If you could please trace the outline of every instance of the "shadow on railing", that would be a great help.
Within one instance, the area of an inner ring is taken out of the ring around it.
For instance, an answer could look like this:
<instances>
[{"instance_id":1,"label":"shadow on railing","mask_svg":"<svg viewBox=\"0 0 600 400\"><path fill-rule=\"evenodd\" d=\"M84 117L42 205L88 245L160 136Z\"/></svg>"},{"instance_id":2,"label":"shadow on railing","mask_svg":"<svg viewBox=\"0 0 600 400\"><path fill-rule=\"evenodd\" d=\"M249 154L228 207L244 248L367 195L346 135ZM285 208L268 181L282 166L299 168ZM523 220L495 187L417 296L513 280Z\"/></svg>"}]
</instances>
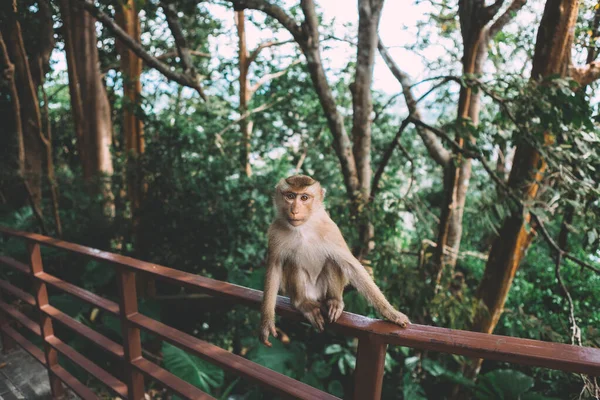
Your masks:
<instances>
[{"instance_id":1,"label":"shadow on railing","mask_svg":"<svg viewBox=\"0 0 600 400\"><path fill-rule=\"evenodd\" d=\"M48 369L53 397L58 399L64 395L63 382L84 399L97 399L96 395L58 364L59 352L102 382L114 395L126 399L140 400L144 398L144 375L148 376L179 395L191 399L208 399L212 397L160 367L142 356L140 329L153 333L168 342L255 383L268 390L283 396L300 399L336 399L336 397L269 369L138 313L135 272L143 272L177 285L195 289L212 296L226 298L254 307L260 306L262 292L111 253L36 234L16 231L0 226L0 232L8 236L20 238L27 242L29 259L26 264L0 255L0 263L33 277L34 295L28 293L0 279L0 295L8 294L40 310L37 324L0 297L0 332L5 350L16 343L26 350ZM386 348L388 344L536 366L596 376L600 374L600 349L456 330L413 324L406 329L401 329L390 323L344 312L336 323L328 327L359 340L353 398L363 400L380 399ZM116 267L119 298L118 303L108 300L44 272L39 245L49 246L110 263ZM47 284L121 318L123 344L116 343L57 309L48 302ZM125 370L126 382L122 382L54 336L53 323L56 321L87 339L122 362ZM43 352L9 325L12 320L43 338ZM280 296L277 303L277 313L286 317L302 319L301 314L292 308L288 299Z\"/></svg>"}]
</instances>

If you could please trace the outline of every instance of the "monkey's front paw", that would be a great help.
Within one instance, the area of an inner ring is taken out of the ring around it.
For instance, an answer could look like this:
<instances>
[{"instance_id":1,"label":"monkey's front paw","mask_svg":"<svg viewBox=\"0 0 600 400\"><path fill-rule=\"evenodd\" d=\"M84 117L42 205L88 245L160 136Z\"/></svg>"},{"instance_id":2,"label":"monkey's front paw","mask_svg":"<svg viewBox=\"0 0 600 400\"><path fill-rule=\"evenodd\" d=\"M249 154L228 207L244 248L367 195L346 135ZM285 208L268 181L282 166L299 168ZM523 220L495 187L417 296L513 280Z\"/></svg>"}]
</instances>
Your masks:
<instances>
[{"instance_id":1,"label":"monkey's front paw","mask_svg":"<svg viewBox=\"0 0 600 400\"><path fill-rule=\"evenodd\" d=\"M386 318L390 321L398 325L403 328L408 327L406 326L410 325L410 321L408 317L404 314L400 312L396 311L389 315L385 315Z\"/></svg>"},{"instance_id":2,"label":"monkey's front paw","mask_svg":"<svg viewBox=\"0 0 600 400\"><path fill-rule=\"evenodd\" d=\"M343 301L336 299L330 299L326 302L329 322L333 323L334 322L340 317L344 309L344 305Z\"/></svg>"},{"instance_id":3,"label":"monkey's front paw","mask_svg":"<svg viewBox=\"0 0 600 400\"><path fill-rule=\"evenodd\" d=\"M308 319L312 326L318 330L320 332L324 330L324 324L325 322L320 309L319 307L316 307L306 312L304 312L305 317Z\"/></svg>"},{"instance_id":4,"label":"monkey's front paw","mask_svg":"<svg viewBox=\"0 0 600 400\"><path fill-rule=\"evenodd\" d=\"M272 346L268 339L270 333L273 337L277 337L277 332L276 330L274 321L262 321L261 326L259 334L259 339L262 343L268 347Z\"/></svg>"}]
</instances>

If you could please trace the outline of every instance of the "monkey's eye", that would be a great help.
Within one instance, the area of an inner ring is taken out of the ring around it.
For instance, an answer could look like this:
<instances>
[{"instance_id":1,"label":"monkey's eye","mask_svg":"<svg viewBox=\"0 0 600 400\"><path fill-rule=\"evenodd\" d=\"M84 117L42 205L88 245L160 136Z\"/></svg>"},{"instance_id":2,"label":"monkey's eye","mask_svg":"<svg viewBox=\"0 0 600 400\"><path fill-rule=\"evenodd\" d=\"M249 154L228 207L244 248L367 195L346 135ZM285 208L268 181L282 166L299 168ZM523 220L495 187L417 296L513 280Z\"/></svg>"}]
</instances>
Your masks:
<instances>
[{"instance_id":1,"label":"monkey's eye","mask_svg":"<svg viewBox=\"0 0 600 400\"><path fill-rule=\"evenodd\" d=\"M309 198L309 196L305 194L301 196L301 200L303 201L307 201Z\"/></svg>"},{"instance_id":2,"label":"monkey's eye","mask_svg":"<svg viewBox=\"0 0 600 400\"><path fill-rule=\"evenodd\" d=\"M296 195L293 193L289 193L285 195L287 199L291 200L295 199Z\"/></svg>"}]
</instances>

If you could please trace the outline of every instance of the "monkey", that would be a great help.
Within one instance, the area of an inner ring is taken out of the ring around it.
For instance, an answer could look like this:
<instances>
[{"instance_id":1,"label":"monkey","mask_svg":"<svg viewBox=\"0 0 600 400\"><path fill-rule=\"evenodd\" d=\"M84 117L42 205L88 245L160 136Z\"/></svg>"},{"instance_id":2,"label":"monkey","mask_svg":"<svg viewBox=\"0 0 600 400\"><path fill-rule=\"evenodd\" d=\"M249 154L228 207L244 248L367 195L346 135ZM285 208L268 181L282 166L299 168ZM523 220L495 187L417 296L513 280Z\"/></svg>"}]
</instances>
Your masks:
<instances>
[{"instance_id":1,"label":"monkey","mask_svg":"<svg viewBox=\"0 0 600 400\"><path fill-rule=\"evenodd\" d=\"M275 188L274 201L276 215L268 230L267 267L264 283L264 295L261 307L261 321L259 339L265 345L270 347L269 334L277 337L275 325L275 308L277 295L280 290L289 297L293 306L319 331L324 331L325 320L321 308L326 315L328 322L333 323L340 317L344 308L343 291L348 283L352 284L377 310L383 317L405 328L410 322L407 316L394 309L382 293L364 267L352 254L338 227L326 211L323 203L325 191L317 180L305 175L294 175L279 181Z\"/></svg>"}]
</instances>

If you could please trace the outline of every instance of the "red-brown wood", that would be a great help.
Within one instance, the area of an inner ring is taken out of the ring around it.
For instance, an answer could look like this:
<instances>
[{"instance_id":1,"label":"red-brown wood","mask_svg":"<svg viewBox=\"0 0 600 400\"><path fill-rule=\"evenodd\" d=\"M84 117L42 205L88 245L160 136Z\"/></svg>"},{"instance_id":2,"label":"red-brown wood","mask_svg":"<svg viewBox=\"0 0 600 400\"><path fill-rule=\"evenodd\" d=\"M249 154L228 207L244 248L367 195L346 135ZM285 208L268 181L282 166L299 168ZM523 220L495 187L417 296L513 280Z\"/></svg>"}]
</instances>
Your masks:
<instances>
[{"instance_id":1,"label":"red-brown wood","mask_svg":"<svg viewBox=\"0 0 600 400\"><path fill-rule=\"evenodd\" d=\"M11 318L5 312L0 310L0 338L2 346L2 350L3 354L7 353L11 350L17 345L13 339L9 335L5 334L2 328L9 327L11 322ZM4 299L1 290L0 293L0 303L4 303Z\"/></svg>"},{"instance_id":2,"label":"red-brown wood","mask_svg":"<svg viewBox=\"0 0 600 400\"><path fill-rule=\"evenodd\" d=\"M85 325L79 322L50 305L46 305L48 306L42 307L42 311L56 321L72 330L80 336L86 339L103 350L108 352L116 358L122 360L124 356L123 347L102 335Z\"/></svg>"},{"instance_id":3,"label":"red-brown wood","mask_svg":"<svg viewBox=\"0 0 600 400\"><path fill-rule=\"evenodd\" d=\"M16 287L5 281L0 280L0 290L13 296L32 306L36 306L35 298L30 294Z\"/></svg>"},{"instance_id":4,"label":"red-brown wood","mask_svg":"<svg viewBox=\"0 0 600 400\"><path fill-rule=\"evenodd\" d=\"M155 364L143 358L139 358L133 362L133 366L156 381L160 382L172 391L185 398L197 400L210 400L214 398L192 385L186 382L167 371Z\"/></svg>"},{"instance_id":5,"label":"red-brown wood","mask_svg":"<svg viewBox=\"0 0 600 400\"><path fill-rule=\"evenodd\" d=\"M30 274L29 266L23 263L17 261L11 258L4 256L0 256L0 264L10 267L16 270L26 274Z\"/></svg>"},{"instance_id":6,"label":"red-brown wood","mask_svg":"<svg viewBox=\"0 0 600 400\"><path fill-rule=\"evenodd\" d=\"M156 334L163 339L210 362L253 381L278 394L298 399L315 400L321 399L332 400L338 398L281 374L261 366L209 343L198 339L138 313L130 317L131 321L138 326Z\"/></svg>"},{"instance_id":7,"label":"red-brown wood","mask_svg":"<svg viewBox=\"0 0 600 400\"><path fill-rule=\"evenodd\" d=\"M51 318L42 312L41 308L48 305L48 295L45 283L35 280L33 287L34 292L39 314L39 325L41 332L41 336L44 341L44 350L47 367L51 370L54 367L58 366L58 355L56 350L47 343L48 338L54 336L54 331ZM43 273L43 269L40 246L37 242L27 242L30 269L33 275ZM54 399L60 399L65 398L66 393L60 379L49 372L49 376L51 391Z\"/></svg>"},{"instance_id":8,"label":"red-brown wood","mask_svg":"<svg viewBox=\"0 0 600 400\"><path fill-rule=\"evenodd\" d=\"M52 336L47 338L46 337L46 342L56 350L78 365L101 382L114 394L118 397L126 399L127 397L127 386L122 382L79 353L56 337Z\"/></svg>"},{"instance_id":9,"label":"red-brown wood","mask_svg":"<svg viewBox=\"0 0 600 400\"><path fill-rule=\"evenodd\" d=\"M384 367L387 344L375 335L369 335L360 339L357 352L356 367L354 375L354 389L353 400L378 400L381 396L382 385L384 373Z\"/></svg>"},{"instance_id":10,"label":"red-brown wood","mask_svg":"<svg viewBox=\"0 0 600 400\"><path fill-rule=\"evenodd\" d=\"M125 357L125 373L127 378L128 396L129 400L144 400L145 391L143 374L137 369L133 367L132 363L142 357L141 337L139 328L132 324L129 319L130 317L138 312L138 308L136 288L135 273L118 267L117 278L120 302L120 311L124 353Z\"/></svg>"},{"instance_id":11,"label":"red-brown wood","mask_svg":"<svg viewBox=\"0 0 600 400\"><path fill-rule=\"evenodd\" d=\"M42 272L35 275L35 279L44 283L45 283L82 300L103 310L115 315L119 315L119 308L118 304L72 284L44 272Z\"/></svg>"},{"instance_id":12,"label":"red-brown wood","mask_svg":"<svg viewBox=\"0 0 600 400\"><path fill-rule=\"evenodd\" d=\"M110 301L42 272L38 248L32 250L31 265L40 265L36 276L36 301L40 296L39 285L50 284L110 312L121 316L125 341L122 349L126 365L129 369L128 391L138 400L143 397L143 383L142 372L161 382L184 397L195 398L180 382L159 367L142 358L138 327L150 330L167 341L282 394L298 398L328 398L326 393L314 390L315 397L294 390L303 388L300 383L264 370L249 361L139 314L135 289L135 272L150 273L163 280L233 302L258 307L262 301L262 292L206 278L165 267L35 234L20 232L0 227L0 232L25 239L29 242L43 244L114 264L117 268L120 298L120 305ZM390 323L344 312L339 320L327 328L359 338L354 398L366 399L379 398L386 344L390 344L475 357L505 361L600 376L600 349L448 329L414 324L403 330ZM40 327L13 307L0 300L0 309L6 317L14 319L32 331L40 333ZM81 335L91 334L54 308L47 305L40 308L44 315L60 321ZM288 298L279 296L276 309L280 315L301 320L302 316L291 305ZM0 255L0 263L23 272L29 272L29 266ZM120 354L118 345L105 338L97 344L115 354ZM28 297L7 283L1 283L0 289L17 297ZM16 332L6 324L0 326L2 333ZM56 365L50 371L58 371Z\"/></svg>"}]
</instances>

